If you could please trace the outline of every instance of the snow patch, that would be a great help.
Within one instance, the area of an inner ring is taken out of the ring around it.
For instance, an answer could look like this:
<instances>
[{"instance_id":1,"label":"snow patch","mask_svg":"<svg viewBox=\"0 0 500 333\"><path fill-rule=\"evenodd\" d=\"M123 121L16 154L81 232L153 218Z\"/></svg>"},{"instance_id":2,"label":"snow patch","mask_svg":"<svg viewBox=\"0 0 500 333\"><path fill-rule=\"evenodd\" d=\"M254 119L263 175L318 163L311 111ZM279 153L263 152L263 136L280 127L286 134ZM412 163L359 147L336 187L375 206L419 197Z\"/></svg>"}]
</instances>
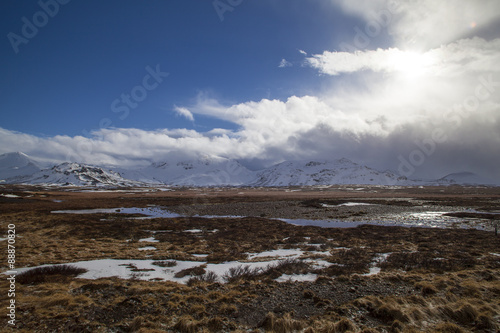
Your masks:
<instances>
[{"instance_id":1,"label":"snow patch","mask_svg":"<svg viewBox=\"0 0 500 333\"><path fill-rule=\"evenodd\" d=\"M281 275L279 278L275 279L275 281L280 282L296 282L294 281L303 282L314 282L317 278L317 274L310 273L308 274L295 274L291 275L285 274Z\"/></svg>"},{"instance_id":2,"label":"snow patch","mask_svg":"<svg viewBox=\"0 0 500 333\"><path fill-rule=\"evenodd\" d=\"M152 246L145 246L147 247L138 248L139 251L148 251L157 250L157 248Z\"/></svg>"}]
</instances>

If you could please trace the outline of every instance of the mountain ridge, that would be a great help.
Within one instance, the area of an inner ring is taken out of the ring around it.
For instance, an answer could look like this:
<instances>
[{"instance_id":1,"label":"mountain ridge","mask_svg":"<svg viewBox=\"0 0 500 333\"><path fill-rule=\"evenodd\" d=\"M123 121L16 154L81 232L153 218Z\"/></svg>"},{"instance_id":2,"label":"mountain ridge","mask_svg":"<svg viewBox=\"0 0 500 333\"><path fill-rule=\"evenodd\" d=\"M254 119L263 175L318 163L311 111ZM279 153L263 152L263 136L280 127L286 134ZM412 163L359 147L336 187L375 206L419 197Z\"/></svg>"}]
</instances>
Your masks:
<instances>
[{"instance_id":1,"label":"mountain ridge","mask_svg":"<svg viewBox=\"0 0 500 333\"><path fill-rule=\"evenodd\" d=\"M481 184L482 177L466 172L450 174L437 180L428 181L409 179L391 171L380 171L354 162L346 158L334 160L307 160L285 161L257 171L251 171L238 161L222 157L204 155L196 159L158 161L141 168L127 168L91 165L82 163L68 162L61 163L49 168L42 169L33 158L20 152L0 154L0 182L11 184L48 184L70 186L106 186L110 187L147 186L254 186L270 187L293 186L336 185L358 184L363 185L428 185Z\"/></svg>"}]
</instances>

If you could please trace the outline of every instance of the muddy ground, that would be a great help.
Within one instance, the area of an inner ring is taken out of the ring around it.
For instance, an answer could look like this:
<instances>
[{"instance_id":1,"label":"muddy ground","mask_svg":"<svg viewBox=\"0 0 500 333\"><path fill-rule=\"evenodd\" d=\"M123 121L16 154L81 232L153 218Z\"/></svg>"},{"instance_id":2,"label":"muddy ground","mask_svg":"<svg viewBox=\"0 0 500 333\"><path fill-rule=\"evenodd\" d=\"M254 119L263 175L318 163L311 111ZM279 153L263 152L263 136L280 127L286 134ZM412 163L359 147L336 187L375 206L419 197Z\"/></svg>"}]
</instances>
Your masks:
<instances>
[{"instance_id":1,"label":"muddy ground","mask_svg":"<svg viewBox=\"0 0 500 333\"><path fill-rule=\"evenodd\" d=\"M70 272L42 272L16 280L16 326L8 325L5 311L9 298L1 297L2 330L32 332L230 332L235 331L320 332L496 332L500 326L500 237L495 235L494 226L500 215L500 188L476 187L408 187L344 186L295 188L121 189L102 191L79 188L49 188L26 186L1 186L0 191L0 236L5 238L9 224L16 226L16 268L99 259L113 259L198 260L192 254L207 252L206 263L250 260L247 254L273 250L298 248L313 256L316 248L327 253L321 259L334 264L320 268L305 264L304 257L260 272L235 272L225 280L213 281L203 269L184 273L193 276L187 285L166 281L149 281L106 278L95 280L82 279ZM173 218L136 219L142 214L123 214L117 211L95 214L56 214L51 211L122 207L159 207L181 215ZM293 225L277 219L327 220L345 223L357 222L392 221L394 226L362 225L357 227L327 228ZM155 253L140 251L137 240L150 236L149 230L170 230L157 236ZM277 276L315 273L315 281L276 282ZM2 272L7 271L7 241L0 242L4 249L0 264ZM371 275L374 260L381 254L387 254L376 273ZM6 296L10 285L2 278L2 293ZM446 228L436 228L435 221L447 221ZM186 228L200 230L197 234L185 233ZM427 223L435 228L417 227L415 220L423 226ZM206 218L210 215L233 216L224 218ZM411 227L396 226L412 220Z\"/></svg>"}]
</instances>

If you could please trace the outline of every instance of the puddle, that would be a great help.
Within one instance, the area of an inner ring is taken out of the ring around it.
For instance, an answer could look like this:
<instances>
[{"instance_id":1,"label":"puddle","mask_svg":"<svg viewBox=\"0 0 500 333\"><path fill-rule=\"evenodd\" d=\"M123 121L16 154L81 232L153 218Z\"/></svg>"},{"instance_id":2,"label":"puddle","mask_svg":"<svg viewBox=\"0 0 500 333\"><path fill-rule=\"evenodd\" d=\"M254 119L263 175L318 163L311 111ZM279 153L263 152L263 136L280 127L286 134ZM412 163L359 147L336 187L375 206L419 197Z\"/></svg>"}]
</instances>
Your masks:
<instances>
[{"instance_id":1,"label":"puddle","mask_svg":"<svg viewBox=\"0 0 500 333\"><path fill-rule=\"evenodd\" d=\"M394 214L383 217L398 224L398 225L412 227L416 226L418 227L441 228L451 228L474 229L490 231L493 231L493 227L490 220L477 218L447 216L442 214L451 213L448 211L428 211L426 212Z\"/></svg>"},{"instance_id":2,"label":"puddle","mask_svg":"<svg viewBox=\"0 0 500 333\"><path fill-rule=\"evenodd\" d=\"M164 218L171 218L180 217L181 215L163 209L159 207L153 207L141 208L134 207L130 208L122 208L100 209L76 210L64 210L52 211L51 213L77 214L99 214L106 213L135 214L142 214L147 216L141 217L141 219Z\"/></svg>"},{"instance_id":3,"label":"puddle","mask_svg":"<svg viewBox=\"0 0 500 333\"><path fill-rule=\"evenodd\" d=\"M376 204L365 203L351 202L348 202L344 203L336 205L331 205L322 203L321 206L325 208L329 208L345 206L349 207L356 206L367 206L374 205Z\"/></svg>"},{"instance_id":4,"label":"puddle","mask_svg":"<svg viewBox=\"0 0 500 333\"><path fill-rule=\"evenodd\" d=\"M320 220L298 219L276 219L293 225L302 226L316 226L326 228L352 228L356 227L360 225L369 224L373 224L380 225L379 223L363 221L351 221L329 220Z\"/></svg>"},{"instance_id":5,"label":"puddle","mask_svg":"<svg viewBox=\"0 0 500 333\"><path fill-rule=\"evenodd\" d=\"M377 219L353 221L335 220L289 219L278 218L274 219L300 226L316 226L326 228L353 228L362 225L396 226L411 227L442 228L460 228L493 231L493 227L490 220L473 217L456 217L443 215L449 211L427 211L423 212L416 212L392 214L384 215ZM136 217L133 219L172 218L184 216L167 210L157 206L142 208L133 207L129 208L95 209L83 210L62 210L52 211L52 213L83 214L113 213L130 214L141 214L146 216L140 217ZM245 218L245 216L227 215L195 215L195 217L208 218ZM350 206L359 205L373 205L365 203L348 202L340 205ZM198 233L203 231L198 229L193 229L184 231L187 232ZM500 214L496 212L483 212L486 214ZM469 210L465 212L482 213L474 210Z\"/></svg>"}]
</instances>

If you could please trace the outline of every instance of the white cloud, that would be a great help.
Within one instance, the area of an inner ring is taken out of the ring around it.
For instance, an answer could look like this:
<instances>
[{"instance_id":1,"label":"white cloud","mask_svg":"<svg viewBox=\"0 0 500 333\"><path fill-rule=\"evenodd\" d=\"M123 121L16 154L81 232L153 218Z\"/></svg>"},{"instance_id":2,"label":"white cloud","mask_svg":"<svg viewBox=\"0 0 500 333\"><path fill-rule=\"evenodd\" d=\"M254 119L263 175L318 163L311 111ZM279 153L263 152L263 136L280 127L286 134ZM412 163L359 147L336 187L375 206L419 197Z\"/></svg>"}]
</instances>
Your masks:
<instances>
[{"instance_id":1,"label":"white cloud","mask_svg":"<svg viewBox=\"0 0 500 333\"><path fill-rule=\"evenodd\" d=\"M287 67L291 67L294 65L288 61L287 60L283 58L280 63L278 67L281 68Z\"/></svg>"},{"instance_id":2,"label":"white cloud","mask_svg":"<svg viewBox=\"0 0 500 333\"><path fill-rule=\"evenodd\" d=\"M284 58L282 60L281 58L280 64L277 66L280 68L288 67L292 67L293 66L291 62L290 62Z\"/></svg>"},{"instance_id":3,"label":"white cloud","mask_svg":"<svg viewBox=\"0 0 500 333\"><path fill-rule=\"evenodd\" d=\"M333 3L339 6L347 13L362 17L366 22L366 26L358 27L366 33L366 28L370 29L370 25L381 28L388 28L395 41L395 46L402 49L410 49L421 51L438 47L442 44L450 43L470 33L473 25L476 29L484 27L500 17L500 2L496 0L484 0L472 1L450 0L437 1L431 0L402 0L398 1L392 0L332 0Z\"/></svg>"},{"instance_id":4,"label":"white cloud","mask_svg":"<svg viewBox=\"0 0 500 333\"><path fill-rule=\"evenodd\" d=\"M176 105L174 109L177 115L184 117L189 120L192 121L194 121L194 117L192 113L186 108L182 107L178 107Z\"/></svg>"},{"instance_id":5,"label":"white cloud","mask_svg":"<svg viewBox=\"0 0 500 333\"><path fill-rule=\"evenodd\" d=\"M472 71L498 71L496 64L500 63L500 39L489 41L480 38L464 39L425 52L405 51L394 48L352 52L334 52L326 51L322 54L313 55L305 60L312 67L317 69L322 73L330 75L338 75L344 73L350 73L367 70L377 72L414 74L432 76L456 75Z\"/></svg>"}]
</instances>

